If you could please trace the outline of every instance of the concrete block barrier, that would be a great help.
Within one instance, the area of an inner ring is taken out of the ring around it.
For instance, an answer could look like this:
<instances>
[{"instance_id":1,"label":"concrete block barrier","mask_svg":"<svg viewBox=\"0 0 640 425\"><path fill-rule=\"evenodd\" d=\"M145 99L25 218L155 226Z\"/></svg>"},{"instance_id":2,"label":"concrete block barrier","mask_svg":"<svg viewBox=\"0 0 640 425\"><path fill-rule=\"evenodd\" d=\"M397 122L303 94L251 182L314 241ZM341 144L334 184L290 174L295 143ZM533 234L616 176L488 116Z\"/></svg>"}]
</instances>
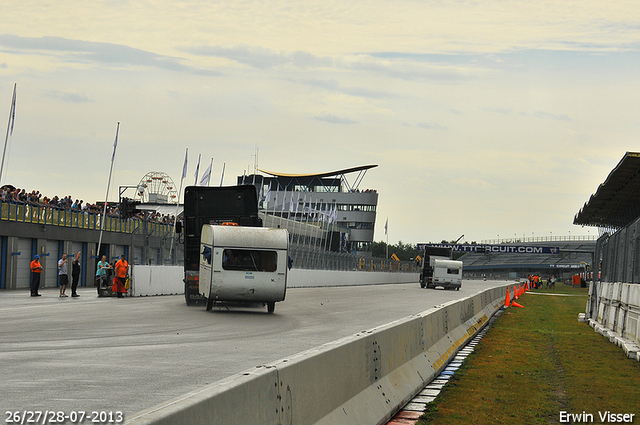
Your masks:
<instances>
[{"instance_id":1,"label":"concrete block barrier","mask_svg":"<svg viewBox=\"0 0 640 425\"><path fill-rule=\"evenodd\" d=\"M490 289L463 299L437 306L422 313L309 350L279 361L232 376L224 380L139 413L126 422L131 425L208 424L237 424L258 423L262 425L327 425L380 424L386 421L439 373L460 348L480 330L504 303L505 287Z\"/></svg>"},{"instance_id":2,"label":"concrete block barrier","mask_svg":"<svg viewBox=\"0 0 640 425\"><path fill-rule=\"evenodd\" d=\"M594 282L590 288L589 295L590 299L587 303L586 315L589 325L593 327L595 332L599 333L624 350L626 355L631 358L636 358L638 354L634 347L640 346L640 285L634 284L603 282Z\"/></svg>"},{"instance_id":3,"label":"concrete block barrier","mask_svg":"<svg viewBox=\"0 0 640 425\"><path fill-rule=\"evenodd\" d=\"M379 272L348 271L310 270L300 269L293 269L288 272L288 281L287 286L292 288L309 287L346 286L414 283L418 285L420 273ZM136 296L147 296L177 294L184 294L183 268L179 266L152 266L134 265L132 269L132 280L131 295Z\"/></svg>"}]
</instances>

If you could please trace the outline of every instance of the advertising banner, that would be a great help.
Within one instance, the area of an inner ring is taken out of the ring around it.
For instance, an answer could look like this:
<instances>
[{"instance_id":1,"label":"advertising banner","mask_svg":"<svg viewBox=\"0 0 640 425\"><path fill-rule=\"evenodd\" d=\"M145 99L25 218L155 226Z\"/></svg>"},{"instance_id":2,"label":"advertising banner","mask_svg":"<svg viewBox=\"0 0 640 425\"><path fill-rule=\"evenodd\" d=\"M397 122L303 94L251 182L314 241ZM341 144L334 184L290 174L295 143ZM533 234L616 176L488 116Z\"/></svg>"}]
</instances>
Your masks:
<instances>
[{"instance_id":1,"label":"advertising banner","mask_svg":"<svg viewBox=\"0 0 640 425\"><path fill-rule=\"evenodd\" d=\"M497 245L475 244L442 244L420 243L417 246L419 251L424 251L425 247L446 248L450 249L454 252L466 252L489 253L530 254L560 254L560 247L524 245Z\"/></svg>"}]
</instances>

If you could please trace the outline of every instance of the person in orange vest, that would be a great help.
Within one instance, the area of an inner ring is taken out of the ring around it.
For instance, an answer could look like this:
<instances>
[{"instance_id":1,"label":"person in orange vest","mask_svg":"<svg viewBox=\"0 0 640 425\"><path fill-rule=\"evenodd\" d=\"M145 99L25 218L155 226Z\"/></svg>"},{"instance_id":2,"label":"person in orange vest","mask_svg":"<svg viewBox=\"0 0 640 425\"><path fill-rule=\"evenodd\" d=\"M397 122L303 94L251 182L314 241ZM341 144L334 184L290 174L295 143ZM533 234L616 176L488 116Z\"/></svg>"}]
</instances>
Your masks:
<instances>
[{"instance_id":1,"label":"person in orange vest","mask_svg":"<svg viewBox=\"0 0 640 425\"><path fill-rule=\"evenodd\" d=\"M115 274L113 288L113 292L116 292L118 298L123 298L125 293L127 293L125 287L125 283L128 275L129 265L124 254L122 254L120 260L115 263Z\"/></svg>"},{"instance_id":2,"label":"person in orange vest","mask_svg":"<svg viewBox=\"0 0 640 425\"><path fill-rule=\"evenodd\" d=\"M40 280L42 269L42 267L39 261L39 255L35 255L34 260L30 263L31 277L30 288L31 296L34 297L41 296L38 291L39 291Z\"/></svg>"}]
</instances>

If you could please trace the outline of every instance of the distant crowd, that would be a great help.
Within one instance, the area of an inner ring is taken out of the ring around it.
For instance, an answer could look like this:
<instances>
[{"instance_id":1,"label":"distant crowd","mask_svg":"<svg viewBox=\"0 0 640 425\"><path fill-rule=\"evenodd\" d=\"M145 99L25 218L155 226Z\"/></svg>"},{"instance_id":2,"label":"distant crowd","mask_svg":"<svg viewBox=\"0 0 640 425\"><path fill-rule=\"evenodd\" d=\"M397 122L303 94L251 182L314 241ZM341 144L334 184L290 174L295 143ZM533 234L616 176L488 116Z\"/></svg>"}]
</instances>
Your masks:
<instances>
[{"instance_id":1,"label":"distant crowd","mask_svg":"<svg viewBox=\"0 0 640 425\"><path fill-rule=\"evenodd\" d=\"M13 186L5 185L0 188L0 201L4 202L42 207L53 208L61 210L80 212L88 214L102 214L104 205L86 203L82 200L74 199L70 196L66 196L62 198L55 196L51 198L42 195L39 191L35 190L29 192L25 189L15 188ZM148 218L150 222L169 224L173 224L175 216L154 212L149 214ZM106 215L112 217L119 217L119 211L117 207L107 205ZM141 212L137 214L137 218L143 218Z\"/></svg>"}]
</instances>

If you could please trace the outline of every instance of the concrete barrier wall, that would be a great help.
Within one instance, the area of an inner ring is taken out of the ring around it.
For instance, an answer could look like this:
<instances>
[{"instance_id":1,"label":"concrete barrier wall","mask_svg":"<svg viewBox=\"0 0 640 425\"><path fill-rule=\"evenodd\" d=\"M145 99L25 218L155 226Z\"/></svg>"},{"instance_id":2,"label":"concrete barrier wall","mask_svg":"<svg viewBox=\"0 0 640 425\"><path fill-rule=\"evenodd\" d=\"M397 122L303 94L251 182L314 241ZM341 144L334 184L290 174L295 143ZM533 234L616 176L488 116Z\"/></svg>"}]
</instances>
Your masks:
<instances>
[{"instance_id":1,"label":"concrete barrier wall","mask_svg":"<svg viewBox=\"0 0 640 425\"><path fill-rule=\"evenodd\" d=\"M321 425L382 424L438 374L461 347L480 330L503 304L507 286L490 289L463 299L437 306L422 313L306 351L285 359L241 373L137 414L128 420L128 424L170 425L179 423L200 424L239 424L258 423L262 425Z\"/></svg>"},{"instance_id":2,"label":"concrete barrier wall","mask_svg":"<svg viewBox=\"0 0 640 425\"><path fill-rule=\"evenodd\" d=\"M288 272L288 282L287 286L292 288L300 287L348 286L363 285L386 284L419 283L419 273L411 273L370 272L354 271L337 271L293 269ZM145 266L137 265L132 267L132 288L130 292L134 296L143 296L177 294L184 294L183 271L182 266Z\"/></svg>"},{"instance_id":3,"label":"concrete barrier wall","mask_svg":"<svg viewBox=\"0 0 640 425\"><path fill-rule=\"evenodd\" d=\"M590 287L586 311L586 317L590 325L598 332L623 349L628 357L640 359L640 285L636 284L601 282L593 282Z\"/></svg>"},{"instance_id":4,"label":"concrete barrier wall","mask_svg":"<svg viewBox=\"0 0 640 425\"><path fill-rule=\"evenodd\" d=\"M288 287L311 287L344 286L369 285L380 284L419 283L419 273L379 272L345 271L312 270L302 269L293 269L288 272Z\"/></svg>"}]
</instances>

